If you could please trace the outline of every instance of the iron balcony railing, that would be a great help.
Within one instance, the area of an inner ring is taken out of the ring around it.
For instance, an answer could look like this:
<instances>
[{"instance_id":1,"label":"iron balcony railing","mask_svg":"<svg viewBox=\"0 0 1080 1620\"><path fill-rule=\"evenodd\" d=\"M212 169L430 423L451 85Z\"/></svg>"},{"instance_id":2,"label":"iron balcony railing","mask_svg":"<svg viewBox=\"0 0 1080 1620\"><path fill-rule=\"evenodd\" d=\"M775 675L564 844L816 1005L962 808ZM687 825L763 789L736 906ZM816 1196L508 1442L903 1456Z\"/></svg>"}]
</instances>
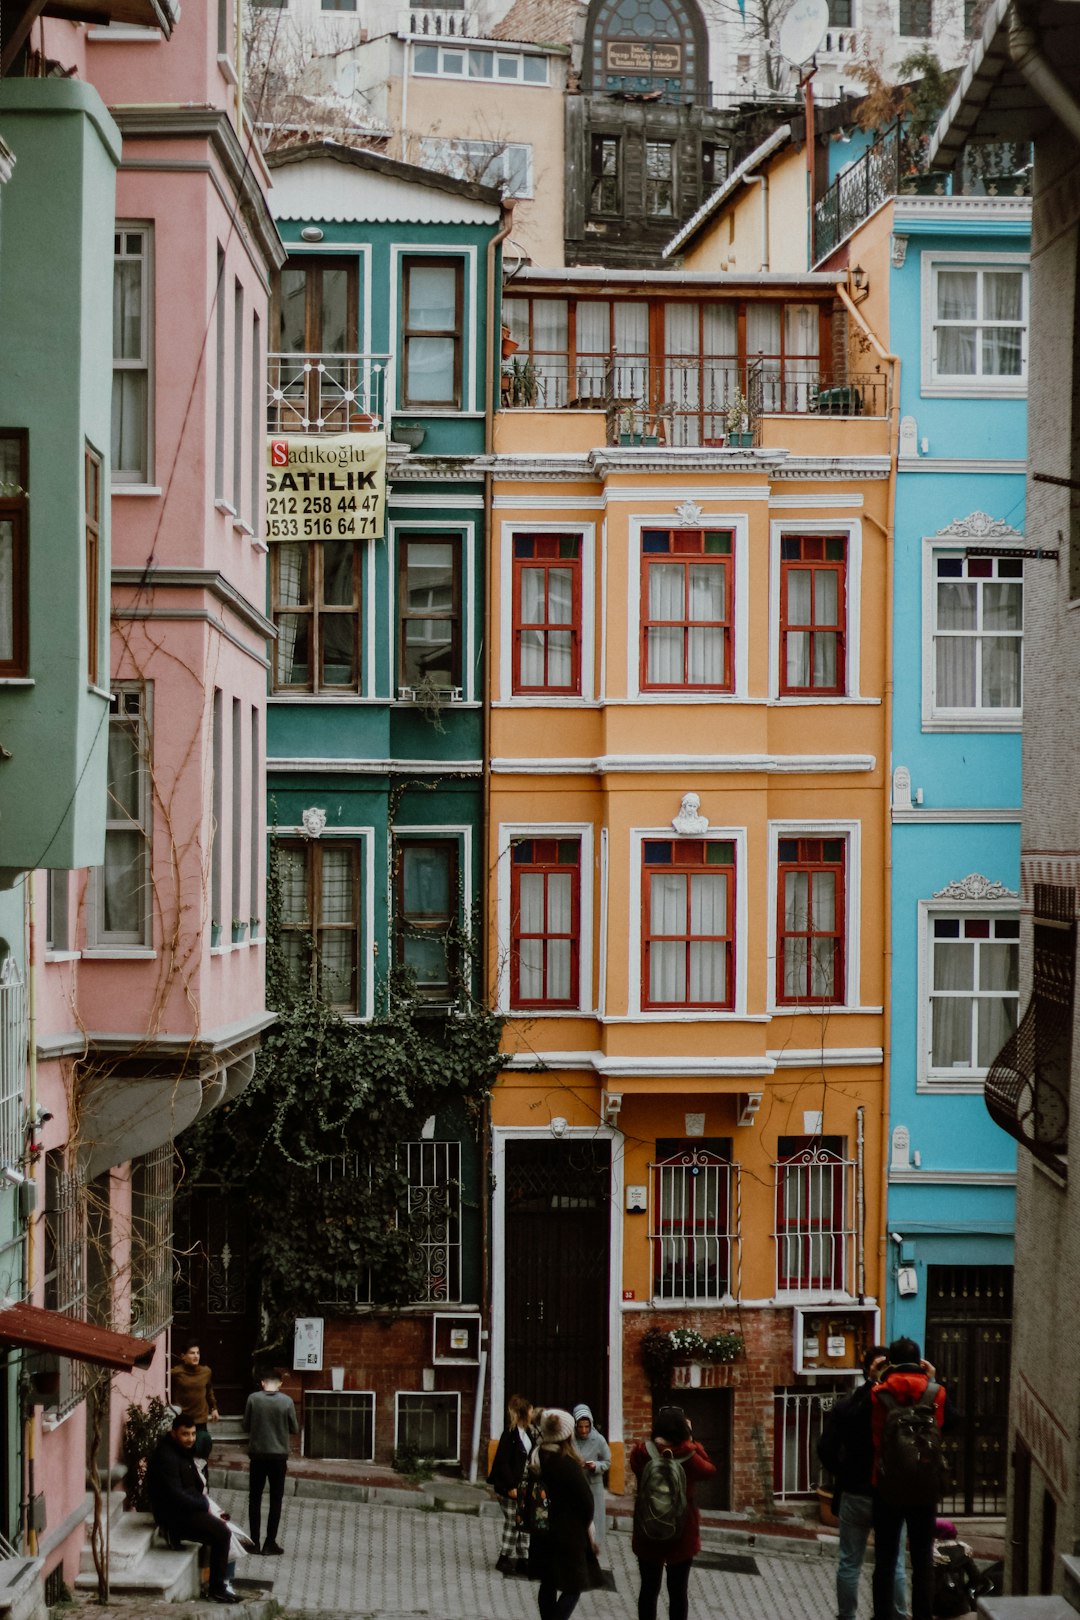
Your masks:
<instances>
[{"instance_id":1,"label":"iron balcony railing","mask_svg":"<svg viewBox=\"0 0 1080 1620\"><path fill-rule=\"evenodd\" d=\"M385 426L386 386L390 355L368 353L271 353L268 357L267 431L271 434L337 434L355 431L379 431Z\"/></svg>"},{"instance_id":2,"label":"iron balcony railing","mask_svg":"<svg viewBox=\"0 0 1080 1620\"><path fill-rule=\"evenodd\" d=\"M788 1291L854 1295L859 1258L855 1190L856 1162L842 1158L820 1144L813 1144L776 1164L776 1293Z\"/></svg>"},{"instance_id":3,"label":"iron balcony railing","mask_svg":"<svg viewBox=\"0 0 1080 1620\"><path fill-rule=\"evenodd\" d=\"M740 1167L708 1151L691 1148L650 1166L653 1177L653 1228L650 1232L653 1260L653 1299L677 1301L720 1301L737 1291L740 1211Z\"/></svg>"},{"instance_id":4,"label":"iron balcony railing","mask_svg":"<svg viewBox=\"0 0 1080 1620\"><path fill-rule=\"evenodd\" d=\"M782 1390L774 1393L774 1496L779 1502L812 1496L818 1488L823 1472L817 1457L816 1446L827 1414L839 1397L836 1391L808 1391Z\"/></svg>"},{"instance_id":5,"label":"iron balcony railing","mask_svg":"<svg viewBox=\"0 0 1080 1620\"><path fill-rule=\"evenodd\" d=\"M758 442L760 421L766 415L815 415L888 417L890 401L887 372L850 373L821 367L817 358L760 356L744 362L734 357L673 358L659 364L644 359L580 359L572 368L564 356L545 354L515 359L503 378L503 407L544 410L601 409L607 414L609 444L665 444L683 447L750 444Z\"/></svg>"},{"instance_id":6,"label":"iron balcony railing","mask_svg":"<svg viewBox=\"0 0 1080 1620\"><path fill-rule=\"evenodd\" d=\"M855 162L843 172L815 204L813 222L813 256L815 264L824 259L858 226L899 190L902 143L900 125L895 125Z\"/></svg>"}]
</instances>

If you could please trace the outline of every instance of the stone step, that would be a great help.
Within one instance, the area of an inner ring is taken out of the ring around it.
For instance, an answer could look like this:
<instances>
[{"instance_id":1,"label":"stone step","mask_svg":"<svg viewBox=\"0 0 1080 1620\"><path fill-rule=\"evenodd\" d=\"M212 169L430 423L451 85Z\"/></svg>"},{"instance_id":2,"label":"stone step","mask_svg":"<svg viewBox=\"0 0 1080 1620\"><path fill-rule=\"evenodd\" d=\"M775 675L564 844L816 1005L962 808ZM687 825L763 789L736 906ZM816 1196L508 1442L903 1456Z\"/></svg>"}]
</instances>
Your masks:
<instances>
[{"instance_id":1,"label":"stone step","mask_svg":"<svg viewBox=\"0 0 1080 1620\"><path fill-rule=\"evenodd\" d=\"M14 1555L0 1560L0 1620L48 1620L41 1578L42 1560Z\"/></svg>"},{"instance_id":2,"label":"stone step","mask_svg":"<svg viewBox=\"0 0 1080 1620\"><path fill-rule=\"evenodd\" d=\"M153 1517L149 1514L130 1512L114 1512L109 1530L108 1545L110 1568L114 1575L134 1569L151 1548L155 1532ZM93 1520L91 1514L86 1520L86 1539L80 1553L79 1574L95 1574L90 1539Z\"/></svg>"},{"instance_id":3,"label":"stone step","mask_svg":"<svg viewBox=\"0 0 1080 1620\"><path fill-rule=\"evenodd\" d=\"M177 1602L198 1598L200 1591L199 1550L195 1545L186 1545L179 1551L156 1548L146 1552L134 1567L121 1570L110 1564L110 1590L114 1595L139 1597L149 1602ZM90 1572L81 1572L74 1581L78 1591L97 1591L97 1577L91 1566Z\"/></svg>"}]
</instances>

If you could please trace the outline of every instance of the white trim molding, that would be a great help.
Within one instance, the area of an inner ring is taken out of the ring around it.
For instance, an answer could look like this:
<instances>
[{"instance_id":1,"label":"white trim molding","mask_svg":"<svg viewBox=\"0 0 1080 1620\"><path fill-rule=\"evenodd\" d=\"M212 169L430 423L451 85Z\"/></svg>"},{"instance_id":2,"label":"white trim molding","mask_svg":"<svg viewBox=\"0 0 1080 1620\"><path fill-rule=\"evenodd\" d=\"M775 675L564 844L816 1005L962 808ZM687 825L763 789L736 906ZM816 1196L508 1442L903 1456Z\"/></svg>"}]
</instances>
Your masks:
<instances>
[{"instance_id":1,"label":"white trim molding","mask_svg":"<svg viewBox=\"0 0 1080 1620\"><path fill-rule=\"evenodd\" d=\"M491 760L491 771L496 774L547 775L664 774L668 773L713 775L739 773L793 775L870 773L876 768L876 756L867 754L841 755L748 754L744 755L604 755L592 757L554 757L547 759L498 757Z\"/></svg>"},{"instance_id":2,"label":"white trim molding","mask_svg":"<svg viewBox=\"0 0 1080 1620\"><path fill-rule=\"evenodd\" d=\"M985 398L1002 399L1028 397L1031 311L1030 294L1030 255L1026 252L968 251L935 251L920 252L921 344L920 393L925 397ZM936 310L934 295L937 268L964 267L991 272L1003 268L1018 268L1024 271L1022 301L1022 372L1016 377L988 375L938 377L935 372Z\"/></svg>"},{"instance_id":3,"label":"white trim molding","mask_svg":"<svg viewBox=\"0 0 1080 1620\"><path fill-rule=\"evenodd\" d=\"M770 820L768 825L767 886L767 962L766 1009L773 1016L789 1016L822 1011L830 1017L847 1010L868 1010L860 1007L861 981L861 822L857 820L810 820ZM778 846L780 839L787 837L814 837L841 838L845 840L844 946L845 1000L836 1004L780 1004L776 996L778 897Z\"/></svg>"},{"instance_id":4,"label":"white trim molding","mask_svg":"<svg viewBox=\"0 0 1080 1620\"><path fill-rule=\"evenodd\" d=\"M580 839L578 965L578 1000L575 1007L550 1009L565 1018L591 1014L594 1010L593 985L593 959L594 871L593 850L594 828L591 822L507 822L499 823L496 872L496 1008L502 1014L517 1019L530 1020L544 1013L543 1009L512 1009L510 1004L511 904L511 845L516 838Z\"/></svg>"},{"instance_id":5,"label":"white trim molding","mask_svg":"<svg viewBox=\"0 0 1080 1620\"><path fill-rule=\"evenodd\" d=\"M501 523L499 612L500 642L498 702L508 707L523 706L573 707L594 702L596 697L595 684L596 613L595 594L596 560L596 522L539 521L527 523L506 520ZM514 539L519 536L525 538L538 534L555 534L580 537L581 549L579 567L580 589L580 693L543 693L515 694L513 690L514 602Z\"/></svg>"},{"instance_id":6,"label":"white trim molding","mask_svg":"<svg viewBox=\"0 0 1080 1620\"><path fill-rule=\"evenodd\" d=\"M959 918L983 915L1020 919L1020 895L1001 882L974 872L945 885L929 899L919 899L917 911L917 1003L916 1092L939 1095L983 1092L986 1071L967 1069L961 1071L933 1070L931 1062L932 1020L931 1016L933 919L938 916ZM1017 998L1017 1018L1020 1012L1020 1002Z\"/></svg>"},{"instance_id":7,"label":"white trim molding","mask_svg":"<svg viewBox=\"0 0 1080 1620\"><path fill-rule=\"evenodd\" d=\"M769 611L769 701L777 704L861 701L861 627L862 523L857 520L828 521L824 518L796 522L792 520L771 520L770 526ZM845 693L839 696L830 694L821 699L813 695L790 698L780 692L782 540L787 533L843 536L846 543L845 576Z\"/></svg>"},{"instance_id":8,"label":"white trim molding","mask_svg":"<svg viewBox=\"0 0 1080 1620\"><path fill-rule=\"evenodd\" d=\"M644 841L652 839L667 841L672 839L671 823L665 827L653 828L632 827L629 831L629 870L627 876L628 916L628 1016L630 1021L645 1023L677 1023L745 1019L747 1015L748 871L747 831L745 827L712 826L701 836L704 842L733 842L735 846L735 902L732 920L734 992L733 1006L727 1010L693 1006L671 1006L655 1009L642 1007L643 937L642 873ZM641 1072L651 1072L651 1060L643 1060L645 1065ZM731 1072L746 1072L745 1066L739 1062ZM702 1072L696 1066L691 1072Z\"/></svg>"}]
</instances>

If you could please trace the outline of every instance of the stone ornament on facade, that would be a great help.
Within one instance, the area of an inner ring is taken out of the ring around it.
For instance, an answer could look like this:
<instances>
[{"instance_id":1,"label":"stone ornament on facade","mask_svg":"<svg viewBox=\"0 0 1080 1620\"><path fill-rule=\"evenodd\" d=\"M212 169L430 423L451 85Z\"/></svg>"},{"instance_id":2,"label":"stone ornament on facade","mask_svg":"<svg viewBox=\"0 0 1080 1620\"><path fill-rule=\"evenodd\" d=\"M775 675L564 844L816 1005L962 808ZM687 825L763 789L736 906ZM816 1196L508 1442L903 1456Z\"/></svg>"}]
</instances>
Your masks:
<instances>
[{"instance_id":1,"label":"stone ornament on facade","mask_svg":"<svg viewBox=\"0 0 1080 1620\"><path fill-rule=\"evenodd\" d=\"M708 831L709 819L700 813L700 796L696 793L690 792L683 795L679 811L672 821L672 827L679 835L699 836Z\"/></svg>"},{"instance_id":2,"label":"stone ornament on facade","mask_svg":"<svg viewBox=\"0 0 1080 1620\"><path fill-rule=\"evenodd\" d=\"M326 810L317 806L303 810L301 820L304 831L309 837L318 838L326 827L327 821Z\"/></svg>"},{"instance_id":3,"label":"stone ornament on facade","mask_svg":"<svg viewBox=\"0 0 1080 1620\"><path fill-rule=\"evenodd\" d=\"M892 787L892 805L894 809L912 810L911 782L910 771L908 767L901 765L894 768Z\"/></svg>"},{"instance_id":4,"label":"stone ornament on facade","mask_svg":"<svg viewBox=\"0 0 1080 1620\"><path fill-rule=\"evenodd\" d=\"M982 511L974 511L964 518L956 520L939 531L936 538L955 537L988 539L992 537L1019 540L1023 538L1020 532L1001 520L994 518Z\"/></svg>"},{"instance_id":5,"label":"stone ornament on facade","mask_svg":"<svg viewBox=\"0 0 1080 1620\"><path fill-rule=\"evenodd\" d=\"M897 268L902 268L905 264L909 238L905 235L894 233L891 238L891 246L890 255L892 265Z\"/></svg>"},{"instance_id":6,"label":"stone ornament on facade","mask_svg":"<svg viewBox=\"0 0 1080 1620\"><path fill-rule=\"evenodd\" d=\"M978 873L971 873L967 877L947 884L942 890L935 892L933 899L967 901L1018 900L1018 892L1010 889L998 880L990 880Z\"/></svg>"},{"instance_id":7,"label":"stone ornament on facade","mask_svg":"<svg viewBox=\"0 0 1080 1620\"><path fill-rule=\"evenodd\" d=\"M687 499L677 505L675 510L681 527L699 527L704 517L704 510L697 502Z\"/></svg>"}]
</instances>

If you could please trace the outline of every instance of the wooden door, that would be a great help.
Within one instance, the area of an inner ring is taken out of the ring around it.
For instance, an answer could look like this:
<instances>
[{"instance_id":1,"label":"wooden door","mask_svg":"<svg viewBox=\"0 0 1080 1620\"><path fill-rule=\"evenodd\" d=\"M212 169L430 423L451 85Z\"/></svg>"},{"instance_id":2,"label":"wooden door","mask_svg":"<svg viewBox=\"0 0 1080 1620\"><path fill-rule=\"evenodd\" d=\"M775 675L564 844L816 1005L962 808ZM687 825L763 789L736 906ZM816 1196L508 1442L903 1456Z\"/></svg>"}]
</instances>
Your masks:
<instances>
[{"instance_id":1,"label":"wooden door","mask_svg":"<svg viewBox=\"0 0 1080 1620\"><path fill-rule=\"evenodd\" d=\"M606 1140L508 1142L506 1153L505 1334L505 1393L520 1392L535 1404L570 1409L579 1402L589 1404L600 1432L607 1430L611 1144Z\"/></svg>"},{"instance_id":2,"label":"wooden door","mask_svg":"<svg viewBox=\"0 0 1080 1620\"><path fill-rule=\"evenodd\" d=\"M176 1199L174 1225L174 1252L177 1271L174 1287L173 1348L177 1360L185 1339L198 1338L202 1361L212 1368L214 1389L222 1415L242 1413L247 1396L254 1387L253 1358L257 1335L257 1278L252 1274L247 1251L247 1208L244 1200L224 1188L201 1186Z\"/></svg>"}]
</instances>

